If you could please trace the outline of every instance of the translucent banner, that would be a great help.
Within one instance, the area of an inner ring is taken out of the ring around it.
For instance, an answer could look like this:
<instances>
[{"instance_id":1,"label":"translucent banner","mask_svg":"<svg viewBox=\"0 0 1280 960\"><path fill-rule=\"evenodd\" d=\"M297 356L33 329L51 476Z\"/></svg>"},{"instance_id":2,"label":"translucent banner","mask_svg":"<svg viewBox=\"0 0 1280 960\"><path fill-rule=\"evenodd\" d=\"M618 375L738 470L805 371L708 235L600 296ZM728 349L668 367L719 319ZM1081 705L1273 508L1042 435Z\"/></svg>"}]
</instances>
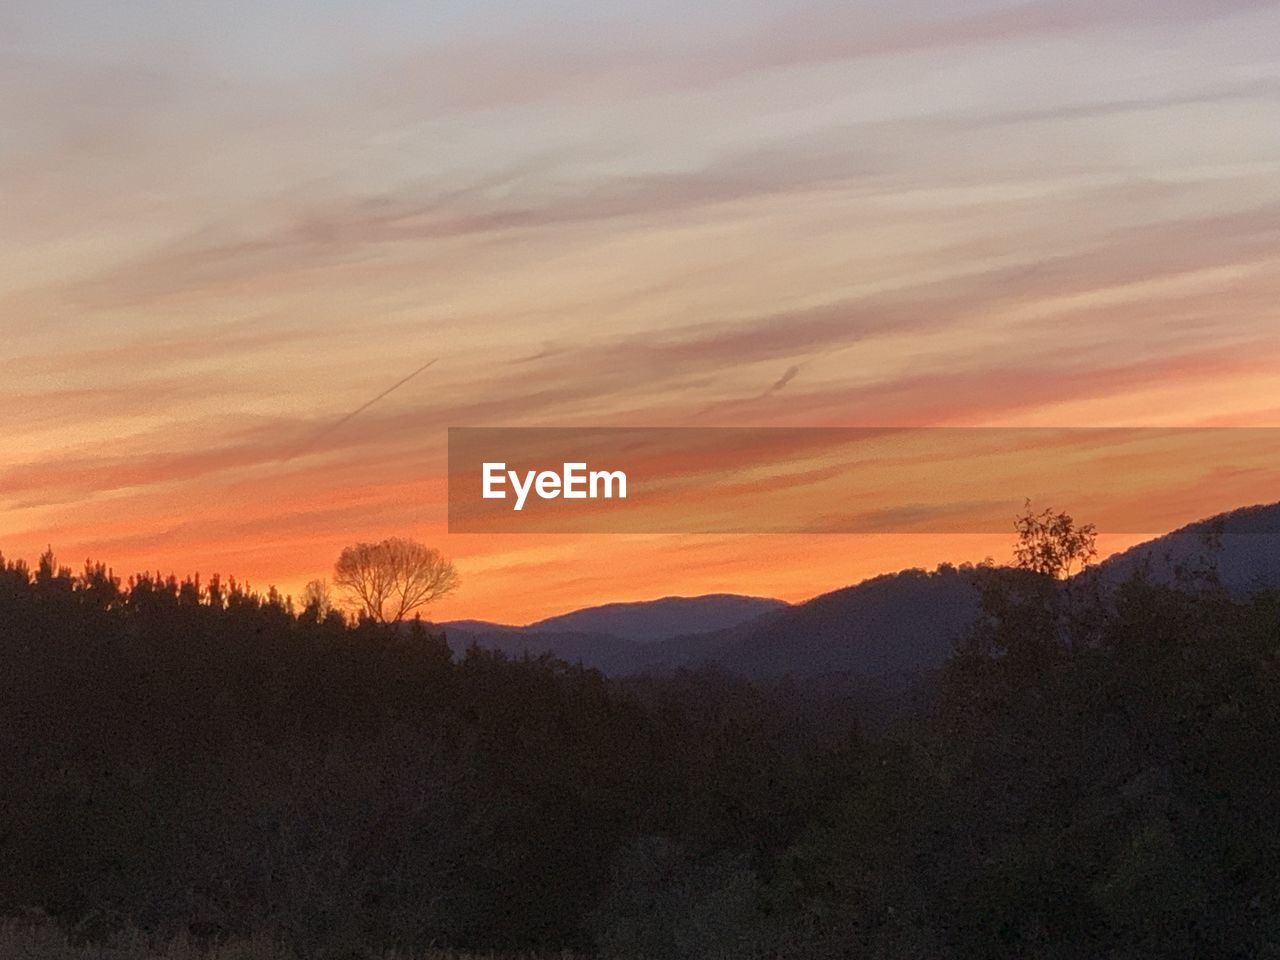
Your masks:
<instances>
[{"instance_id":1,"label":"translucent banner","mask_svg":"<svg viewBox=\"0 0 1280 960\"><path fill-rule=\"evenodd\" d=\"M1198 518L1252 504L1280 501L1280 428L454 428L449 430L449 528L451 532L520 533L1007 533L1025 501L1066 511L1106 533L1158 533Z\"/></svg>"}]
</instances>

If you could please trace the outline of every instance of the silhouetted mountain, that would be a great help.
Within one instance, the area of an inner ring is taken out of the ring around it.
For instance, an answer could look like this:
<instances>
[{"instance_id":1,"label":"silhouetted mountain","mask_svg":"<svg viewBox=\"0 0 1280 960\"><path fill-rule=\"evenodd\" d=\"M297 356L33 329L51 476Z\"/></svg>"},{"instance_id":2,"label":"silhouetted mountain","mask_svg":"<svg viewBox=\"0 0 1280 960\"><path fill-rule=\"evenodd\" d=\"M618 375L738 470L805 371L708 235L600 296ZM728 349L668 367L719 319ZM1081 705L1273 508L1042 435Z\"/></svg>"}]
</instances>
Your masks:
<instances>
[{"instance_id":1,"label":"silhouetted mountain","mask_svg":"<svg viewBox=\"0 0 1280 960\"><path fill-rule=\"evenodd\" d=\"M704 633L738 626L767 613L787 608L788 604L777 599L729 594L712 594L692 597L673 596L649 601L613 603L586 608L530 624L526 629L537 633L602 633L641 643L651 643L683 634Z\"/></svg>"},{"instance_id":2,"label":"silhouetted mountain","mask_svg":"<svg viewBox=\"0 0 1280 960\"><path fill-rule=\"evenodd\" d=\"M979 591L970 572L945 566L932 574L917 569L875 578L766 615L741 627L669 640L649 648L649 669L666 669L696 663L707 663L757 679L791 675L808 679L837 674L866 677L884 677L939 668L978 617ZM1195 585L1216 569L1219 582L1237 596L1280 585L1280 503L1244 508L1194 523L1108 559L1100 566L1103 584L1115 586L1144 568L1156 583Z\"/></svg>"},{"instance_id":3,"label":"silhouetted mountain","mask_svg":"<svg viewBox=\"0 0 1280 960\"><path fill-rule=\"evenodd\" d=\"M1218 582L1234 594L1243 595L1262 589L1280 587L1280 503L1242 508L1192 523L1164 536L1138 545L1108 559L1101 565L1104 581L1112 585L1123 582L1142 570L1156 583L1201 582L1209 571L1216 570Z\"/></svg>"},{"instance_id":4,"label":"silhouetted mountain","mask_svg":"<svg viewBox=\"0 0 1280 960\"><path fill-rule=\"evenodd\" d=\"M728 594L715 594L693 597L668 597L650 601L614 603L569 612L521 627L474 620L451 621L436 625L446 633L451 650L460 653L473 644L513 656L550 654L571 663L579 663L613 674L627 674L641 669L648 659L644 651L648 645L684 633L703 633L741 625L765 613L785 609L788 605L781 600Z\"/></svg>"},{"instance_id":5,"label":"silhouetted mountain","mask_svg":"<svg viewBox=\"0 0 1280 960\"><path fill-rule=\"evenodd\" d=\"M488 633L503 634L519 634L524 628L516 626L501 624L489 621L466 619L433 624L439 630L463 632L469 634Z\"/></svg>"},{"instance_id":6,"label":"silhouetted mountain","mask_svg":"<svg viewBox=\"0 0 1280 960\"><path fill-rule=\"evenodd\" d=\"M655 670L705 662L755 679L791 675L805 679L837 674L880 676L940 667L977 616L979 595L970 572L945 566L934 573L914 569L875 578L763 616L738 627L709 634L681 637L650 646L647 666Z\"/></svg>"},{"instance_id":7,"label":"silhouetted mountain","mask_svg":"<svg viewBox=\"0 0 1280 960\"><path fill-rule=\"evenodd\" d=\"M970 570L945 566L934 572L911 570L881 576L794 605L758 598L727 595L613 604L584 609L519 628L468 620L445 624L451 646L459 652L472 643L513 655L547 653L615 675L668 671L703 664L758 680L790 676L811 681L824 677L886 678L938 669L977 619L980 593ZM1116 586L1144 568L1156 583L1198 583L1215 567L1222 584L1237 595L1280 585L1280 503L1245 508L1197 522L1107 559L1099 568L1104 585Z\"/></svg>"}]
</instances>

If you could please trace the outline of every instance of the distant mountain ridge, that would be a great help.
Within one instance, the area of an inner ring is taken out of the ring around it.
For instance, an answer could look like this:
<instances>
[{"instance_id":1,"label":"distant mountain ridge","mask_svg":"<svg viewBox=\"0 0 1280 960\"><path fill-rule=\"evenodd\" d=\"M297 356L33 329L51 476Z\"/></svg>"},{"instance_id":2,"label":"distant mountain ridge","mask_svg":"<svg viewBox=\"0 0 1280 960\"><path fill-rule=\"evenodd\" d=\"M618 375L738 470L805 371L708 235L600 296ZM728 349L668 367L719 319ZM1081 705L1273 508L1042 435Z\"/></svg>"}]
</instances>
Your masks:
<instances>
[{"instance_id":1,"label":"distant mountain ridge","mask_svg":"<svg viewBox=\"0 0 1280 960\"><path fill-rule=\"evenodd\" d=\"M519 626L472 620L449 621L436 625L443 630L456 654L474 643L484 648L499 650L511 656L549 654L611 673L635 672L647 659L642 649L678 634L711 632L734 627L789 606L778 599L731 594L711 594L692 597L670 596L648 601L622 602L590 607Z\"/></svg>"},{"instance_id":2,"label":"distant mountain ridge","mask_svg":"<svg viewBox=\"0 0 1280 960\"><path fill-rule=\"evenodd\" d=\"M936 571L912 570L883 575L812 599L734 628L699 637L675 638L653 649L654 654L667 653L665 660L651 659L653 667L676 665L682 645L693 661L711 664L757 680L788 675L803 679L840 674L878 676L932 669L941 666L978 615L980 595L970 571L945 566Z\"/></svg>"},{"instance_id":3,"label":"distant mountain ridge","mask_svg":"<svg viewBox=\"0 0 1280 960\"><path fill-rule=\"evenodd\" d=\"M474 620L456 620L439 624L440 628L485 633L582 633L605 634L639 643L655 642L682 633L701 633L738 625L771 611L786 608L788 603L776 599L744 595L719 593L694 596L670 596L644 601L617 602L583 608L519 626Z\"/></svg>"},{"instance_id":4,"label":"distant mountain ridge","mask_svg":"<svg viewBox=\"0 0 1280 960\"><path fill-rule=\"evenodd\" d=\"M514 655L547 653L619 676L705 665L758 680L788 676L809 681L842 676L885 678L934 670L942 666L979 616L980 592L971 568L944 565L932 572L916 569L883 575L792 605L762 598L721 595L602 605L518 627L464 620L442 625L456 652L473 643ZM1240 596L1264 588L1280 588L1280 505L1251 506L1195 522L1108 558L1096 568L1104 586L1115 586L1142 571L1158 583L1198 582L1212 568L1223 586Z\"/></svg>"},{"instance_id":5,"label":"distant mountain ridge","mask_svg":"<svg viewBox=\"0 0 1280 960\"><path fill-rule=\"evenodd\" d=\"M525 629L535 633L568 632L607 633L639 643L652 643L680 634L702 633L736 626L768 613L787 608L789 604L777 599L731 594L709 594L693 597L671 596L649 601L612 603L588 608L545 619L529 625Z\"/></svg>"}]
</instances>

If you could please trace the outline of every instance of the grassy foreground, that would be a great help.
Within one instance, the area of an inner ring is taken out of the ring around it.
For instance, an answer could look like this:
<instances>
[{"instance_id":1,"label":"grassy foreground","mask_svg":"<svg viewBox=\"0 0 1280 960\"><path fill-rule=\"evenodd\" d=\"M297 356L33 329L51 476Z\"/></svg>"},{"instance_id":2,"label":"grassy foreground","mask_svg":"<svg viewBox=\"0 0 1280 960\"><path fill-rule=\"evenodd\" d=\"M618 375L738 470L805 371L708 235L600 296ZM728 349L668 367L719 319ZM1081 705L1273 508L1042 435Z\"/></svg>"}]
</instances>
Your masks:
<instances>
[{"instance_id":1,"label":"grassy foreground","mask_svg":"<svg viewBox=\"0 0 1280 960\"><path fill-rule=\"evenodd\" d=\"M297 960L296 955L269 938L257 938L205 944L183 937L157 941L137 932L115 936L104 942L86 942L72 936L52 923L39 918L0 921L0 960ZM430 950L417 954L377 954L378 960L575 960L570 953L537 956L532 954L474 954L445 950ZM343 955L342 960L356 960L358 954Z\"/></svg>"}]
</instances>

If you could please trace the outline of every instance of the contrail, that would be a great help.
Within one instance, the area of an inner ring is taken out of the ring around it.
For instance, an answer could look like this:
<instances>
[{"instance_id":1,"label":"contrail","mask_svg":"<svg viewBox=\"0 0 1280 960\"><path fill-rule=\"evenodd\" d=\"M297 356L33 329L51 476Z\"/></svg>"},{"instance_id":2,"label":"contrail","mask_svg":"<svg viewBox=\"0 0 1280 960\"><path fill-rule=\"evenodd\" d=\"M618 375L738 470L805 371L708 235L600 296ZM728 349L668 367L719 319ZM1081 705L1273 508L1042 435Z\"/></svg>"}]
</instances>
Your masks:
<instances>
[{"instance_id":1,"label":"contrail","mask_svg":"<svg viewBox=\"0 0 1280 960\"><path fill-rule=\"evenodd\" d=\"M735 406L767 399L783 389L799 375L803 364L789 366L779 379L761 393L753 397L718 401L707 406L694 415L694 419L700 420L705 417L726 407Z\"/></svg>"},{"instance_id":2,"label":"contrail","mask_svg":"<svg viewBox=\"0 0 1280 960\"><path fill-rule=\"evenodd\" d=\"M292 453L283 459L287 462L307 451L326 436L335 431L374 405L437 362L438 358L433 358L374 397L333 423L322 428L305 443Z\"/></svg>"},{"instance_id":3,"label":"contrail","mask_svg":"<svg viewBox=\"0 0 1280 960\"><path fill-rule=\"evenodd\" d=\"M769 396L781 390L795 378L800 372L800 366L794 365L789 367L777 381L769 388L761 394L761 398Z\"/></svg>"}]
</instances>

